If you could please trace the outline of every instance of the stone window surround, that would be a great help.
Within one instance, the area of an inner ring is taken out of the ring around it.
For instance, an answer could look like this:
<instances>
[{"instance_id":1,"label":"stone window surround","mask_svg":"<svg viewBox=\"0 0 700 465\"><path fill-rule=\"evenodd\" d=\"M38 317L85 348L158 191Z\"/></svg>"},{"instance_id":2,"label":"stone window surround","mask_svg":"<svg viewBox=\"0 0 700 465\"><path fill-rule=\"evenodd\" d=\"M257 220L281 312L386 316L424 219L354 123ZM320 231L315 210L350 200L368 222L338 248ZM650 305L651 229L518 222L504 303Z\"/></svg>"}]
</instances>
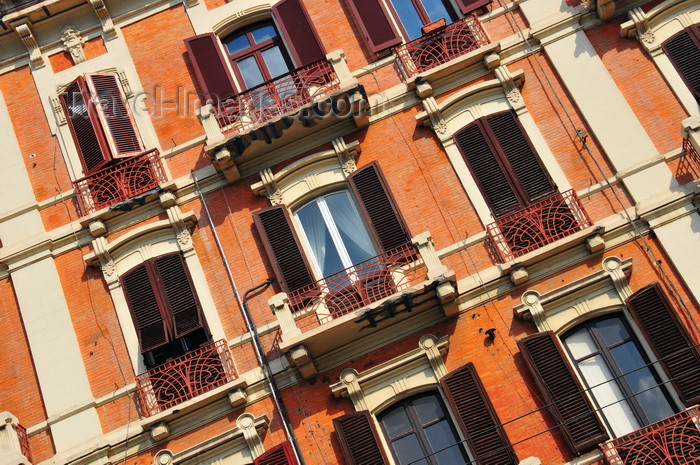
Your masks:
<instances>
[{"instance_id":1,"label":"stone window surround","mask_svg":"<svg viewBox=\"0 0 700 465\"><path fill-rule=\"evenodd\" d=\"M525 73L522 69L511 73L506 66L497 66L495 70L496 79L489 80L466 88L438 103L433 95L433 89L428 81L416 82L416 92L426 109L415 116L418 124L432 127L442 144L448 158L482 223L486 226L495 220L453 137L458 131L479 118L506 110L514 110L520 123L527 134L547 171L560 192L571 189L570 183L564 174L536 124L526 107L519 89L525 82ZM485 62L501 62L497 54L493 53L485 57Z\"/></svg>"},{"instance_id":2,"label":"stone window surround","mask_svg":"<svg viewBox=\"0 0 700 465\"><path fill-rule=\"evenodd\" d=\"M620 29L620 36L630 38L635 37L650 56L688 114L693 115L700 113L700 106L680 76L661 46L662 43L685 28L700 22L700 3L681 0L667 0L645 13L640 7L632 8L628 13L630 20L621 24Z\"/></svg>"}]
</instances>

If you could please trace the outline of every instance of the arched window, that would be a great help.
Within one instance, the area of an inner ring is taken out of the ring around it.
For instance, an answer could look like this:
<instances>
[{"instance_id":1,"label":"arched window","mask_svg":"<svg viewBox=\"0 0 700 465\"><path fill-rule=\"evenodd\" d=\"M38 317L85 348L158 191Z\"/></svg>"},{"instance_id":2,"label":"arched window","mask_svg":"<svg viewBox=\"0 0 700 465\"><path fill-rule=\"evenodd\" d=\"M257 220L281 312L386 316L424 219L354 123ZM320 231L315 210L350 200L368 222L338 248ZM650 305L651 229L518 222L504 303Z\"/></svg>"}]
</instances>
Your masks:
<instances>
[{"instance_id":1,"label":"arched window","mask_svg":"<svg viewBox=\"0 0 700 465\"><path fill-rule=\"evenodd\" d=\"M700 103L700 23L686 28L664 42L663 47L667 55L676 68L698 103Z\"/></svg>"},{"instance_id":2,"label":"arched window","mask_svg":"<svg viewBox=\"0 0 700 465\"><path fill-rule=\"evenodd\" d=\"M400 465L406 464L425 465L458 465L471 463L466 451L461 442L456 430L438 393L434 392L429 392L410 397L396 404L377 417L395 461Z\"/></svg>"}]
</instances>

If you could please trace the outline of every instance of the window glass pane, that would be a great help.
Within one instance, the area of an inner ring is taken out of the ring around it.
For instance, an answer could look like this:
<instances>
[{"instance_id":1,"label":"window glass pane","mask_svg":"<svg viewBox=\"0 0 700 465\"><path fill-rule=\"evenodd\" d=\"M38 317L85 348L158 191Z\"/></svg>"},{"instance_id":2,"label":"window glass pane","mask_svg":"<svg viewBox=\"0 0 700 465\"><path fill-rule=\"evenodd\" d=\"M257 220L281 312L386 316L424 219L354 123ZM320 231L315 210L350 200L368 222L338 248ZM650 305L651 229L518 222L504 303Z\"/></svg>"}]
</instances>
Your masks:
<instances>
[{"instance_id":1,"label":"window glass pane","mask_svg":"<svg viewBox=\"0 0 700 465\"><path fill-rule=\"evenodd\" d=\"M264 81L263 77L259 69L254 57L250 57L237 61L236 63L244 80L245 86L248 88L250 88L260 84Z\"/></svg>"},{"instance_id":2,"label":"window glass pane","mask_svg":"<svg viewBox=\"0 0 700 465\"><path fill-rule=\"evenodd\" d=\"M597 327L606 345L609 347L619 342L626 340L630 338L628 331L619 317L614 317L603 320L597 322L595 326Z\"/></svg>"},{"instance_id":3,"label":"window glass pane","mask_svg":"<svg viewBox=\"0 0 700 465\"><path fill-rule=\"evenodd\" d=\"M414 6L410 0L391 0L394 7L399 17L400 21L409 37L409 41L421 36L422 32L421 30L423 23Z\"/></svg>"},{"instance_id":4,"label":"window glass pane","mask_svg":"<svg viewBox=\"0 0 700 465\"><path fill-rule=\"evenodd\" d=\"M316 202L312 202L296 212L296 216L299 220L301 224L303 232L311 248L314 261L323 276L327 276L344 268L343 264L334 244L330 233L319 208Z\"/></svg>"},{"instance_id":5,"label":"window glass pane","mask_svg":"<svg viewBox=\"0 0 700 465\"><path fill-rule=\"evenodd\" d=\"M410 422L403 405L403 404L398 407L394 408L383 415L381 421L389 438L393 438L410 431L412 428Z\"/></svg>"},{"instance_id":6,"label":"window glass pane","mask_svg":"<svg viewBox=\"0 0 700 465\"><path fill-rule=\"evenodd\" d=\"M326 196L325 198L334 222L340 234L344 246L352 263L347 266L361 262L377 255L377 252L363 221L353 204L347 192L343 191Z\"/></svg>"},{"instance_id":7,"label":"window glass pane","mask_svg":"<svg viewBox=\"0 0 700 465\"><path fill-rule=\"evenodd\" d=\"M271 48L263 51L262 54L264 60L271 77L275 77L287 73L289 69L285 61L281 51L277 45Z\"/></svg>"},{"instance_id":8,"label":"window glass pane","mask_svg":"<svg viewBox=\"0 0 700 465\"><path fill-rule=\"evenodd\" d=\"M250 44L246 35L242 34L226 42L226 46L229 53L234 54L248 48Z\"/></svg>"},{"instance_id":9,"label":"window glass pane","mask_svg":"<svg viewBox=\"0 0 700 465\"><path fill-rule=\"evenodd\" d=\"M399 465L428 465L428 463L425 459L419 460L425 456L421 449L415 434L411 434L393 442L392 445L398 459Z\"/></svg>"},{"instance_id":10,"label":"window glass pane","mask_svg":"<svg viewBox=\"0 0 700 465\"><path fill-rule=\"evenodd\" d=\"M429 395L431 396L417 397L412 403L415 412L421 424L424 425L444 417L445 416L444 411L434 395Z\"/></svg>"},{"instance_id":11,"label":"window glass pane","mask_svg":"<svg viewBox=\"0 0 700 465\"><path fill-rule=\"evenodd\" d=\"M446 24L451 24L451 19L449 14L442 0L422 0L422 3L431 21L435 21L441 18L445 18Z\"/></svg>"},{"instance_id":12,"label":"window glass pane","mask_svg":"<svg viewBox=\"0 0 700 465\"><path fill-rule=\"evenodd\" d=\"M424 430L433 453L435 453L434 457L440 465L461 465L467 463L467 459L461 447L457 444L459 441L447 420L443 420L428 427Z\"/></svg>"},{"instance_id":13,"label":"window glass pane","mask_svg":"<svg viewBox=\"0 0 700 465\"><path fill-rule=\"evenodd\" d=\"M579 360L593 353L598 352L597 348L590 335L587 328L582 328L566 337L565 342L572 356L575 360Z\"/></svg>"},{"instance_id":14,"label":"window glass pane","mask_svg":"<svg viewBox=\"0 0 700 465\"><path fill-rule=\"evenodd\" d=\"M275 38L277 35L273 26L271 25L267 25L260 27L250 32L253 37L255 42L259 44L269 39Z\"/></svg>"}]
</instances>

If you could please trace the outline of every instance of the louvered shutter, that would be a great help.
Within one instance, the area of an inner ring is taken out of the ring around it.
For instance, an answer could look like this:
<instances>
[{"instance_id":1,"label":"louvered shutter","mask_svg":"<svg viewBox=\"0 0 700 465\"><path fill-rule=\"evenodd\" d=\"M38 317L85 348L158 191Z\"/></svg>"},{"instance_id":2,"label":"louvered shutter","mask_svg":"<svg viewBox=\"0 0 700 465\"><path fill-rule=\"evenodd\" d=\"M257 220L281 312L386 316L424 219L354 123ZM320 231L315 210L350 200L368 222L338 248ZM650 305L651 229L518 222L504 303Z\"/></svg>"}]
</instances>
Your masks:
<instances>
[{"instance_id":1,"label":"louvered shutter","mask_svg":"<svg viewBox=\"0 0 700 465\"><path fill-rule=\"evenodd\" d=\"M111 160L108 145L101 131L98 118L83 77L79 77L76 81L70 84L59 97L70 129L82 163L85 175L88 175L100 169Z\"/></svg>"},{"instance_id":2,"label":"louvered shutter","mask_svg":"<svg viewBox=\"0 0 700 465\"><path fill-rule=\"evenodd\" d=\"M452 409L459 422L470 448L479 465L501 465L514 464L518 462L505 433L472 363L468 363L445 376L441 381L442 386Z\"/></svg>"},{"instance_id":3,"label":"louvered shutter","mask_svg":"<svg viewBox=\"0 0 700 465\"><path fill-rule=\"evenodd\" d=\"M371 51L376 53L395 45L400 44L402 40L391 19L388 12L383 4L380 0L346 0L361 31Z\"/></svg>"},{"instance_id":4,"label":"louvered shutter","mask_svg":"<svg viewBox=\"0 0 700 465\"><path fill-rule=\"evenodd\" d=\"M700 24L696 24L686 29L664 42L663 49L672 62L698 102L700 103Z\"/></svg>"},{"instance_id":5,"label":"louvered shutter","mask_svg":"<svg viewBox=\"0 0 700 465\"><path fill-rule=\"evenodd\" d=\"M298 67L302 67L313 62L324 58L326 53L319 39L316 31L301 0L282 0L273 7L273 11L292 54Z\"/></svg>"},{"instance_id":6,"label":"louvered shutter","mask_svg":"<svg viewBox=\"0 0 700 465\"><path fill-rule=\"evenodd\" d=\"M455 141L461 152L486 201L491 208L494 215L498 216L522 205L517 196L496 156L494 149L487 140L479 120L466 127L455 135Z\"/></svg>"},{"instance_id":7,"label":"louvered shutter","mask_svg":"<svg viewBox=\"0 0 700 465\"><path fill-rule=\"evenodd\" d=\"M489 128L501 149L504 156L510 166L511 175L514 177L513 184L521 186L526 202L532 202L545 195L553 193L556 188L543 167L531 143L525 134L513 112L509 111L485 117Z\"/></svg>"},{"instance_id":8,"label":"louvered shutter","mask_svg":"<svg viewBox=\"0 0 700 465\"><path fill-rule=\"evenodd\" d=\"M377 431L368 411L360 411L347 414L339 418L333 420L334 426L337 433L342 452L348 465L383 465L388 463L388 461L378 439Z\"/></svg>"},{"instance_id":9,"label":"louvered shutter","mask_svg":"<svg viewBox=\"0 0 700 465\"><path fill-rule=\"evenodd\" d=\"M279 205L262 210L253 214L254 220L258 231L262 239L267 255L271 262L278 281L283 291L290 292L312 284L314 281L310 266L303 252L298 238L291 224L289 214L285 206Z\"/></svg>"},{"instance_id":10,"label":"louvered shutter","mask_svg":"<svg viewBox=\"0 0 700 465\"><path fill-rule=\"evenodd\" d=\"M465 15L481 7L491 3L491 0L456 0L459 6L461 11Z\"/></svg>"},{"instance_id":11,"label":"louvered shutter","mask_svg":"<svg viewBox=\"0 0 700 465\"><path fill-rule=\"evenodd\" d=\"M627 305L638 325L646 335L647 339L664 369L671 380L682 401L688 407L700 402L700 354L693 340L675 314L673 309L658 283L653 283L634 293L627 301Z\"/></svg>"},{"instance_id":12,"label":"louvered shutter","mask_svg":"<svg viewBox=\"0 0 700 465\"><path fill-rule=\"evenodd\" d=\"M550 331L529 335L517 341L522 354L548 409L559 425L559 429L572 451L578 454L588 451L607 439L607 435L602 425L595 414L593 408L568 364L560 347L555 338L554 334Z\"/></svg>"},{"instance_id":13,"label":"louvered shutter","mask_svg":"<svg viewBox=\"0 0 700 465\"><path fill-rule=\"evenodd\" d=\"M127 102L116 75L112 73L94 73L85 75L86 84L93 98L102 129L110 149L111 158L121 158L136 155L142 153L144 149L133 118L128 106Z\"/></svg>"},{"instance_id":14,"label":"louvered shutter","mask_svg":"<svg viewBox=\"0 0 700 465\"><path fill-rule=\"evenodd\" d=\"M378 165L376 161L357 170L348 176L348 180L362 211L372 228L376 238L383 251L387 252L410 241L411 236Z\"/></svg>"},{"instance_id":15,"label":"louvered shutter","mask_svg":"<svg viewBox=\"0 0 700 465\"><path fill-rule=\"evenodd\" d=\"M218 38L212 33L207 33L189 38L184 41L186 46L187 52L198 82L206 100L212 100L215 106L236 94L236 89L228 67L227 60L222 53Z\"/></svg>"},{"instance_id":16,"label":"louvered shutter","mask_svg":"<svg viewBox=\"0 0 700 465\"><path fill-rule=\"evenodd\" d=\"M265 452L254 461L253 465L297 465L297 463L290 443L286 441Z\"/></svg>"},{"instance_id":17,"label":"louvered shutter","mask_svg":"<svg viewBox=\"0 0 700 465\"><path fill-rule=\"evenodd\" d=\"M122 276L121 280L127 302L131 311L140 343L142 353L150 351L167 343L169 339L165 324L154 289L155 283L153 277L148 271L147 263L139 266Z\"/></svg>"},{"instance_id":18,"label":"louvered shutter","mask_svg":"<svg viewBox=\"0 0 700 465\"><path fill-rule=\"evenodd\" d=\"M163 299L167 304L172 315L175 337L182 337L202 327L201 308L195 293L181 253L160 256L155 261L155 266L164 295Z\"/></svg>"}]
</instances>

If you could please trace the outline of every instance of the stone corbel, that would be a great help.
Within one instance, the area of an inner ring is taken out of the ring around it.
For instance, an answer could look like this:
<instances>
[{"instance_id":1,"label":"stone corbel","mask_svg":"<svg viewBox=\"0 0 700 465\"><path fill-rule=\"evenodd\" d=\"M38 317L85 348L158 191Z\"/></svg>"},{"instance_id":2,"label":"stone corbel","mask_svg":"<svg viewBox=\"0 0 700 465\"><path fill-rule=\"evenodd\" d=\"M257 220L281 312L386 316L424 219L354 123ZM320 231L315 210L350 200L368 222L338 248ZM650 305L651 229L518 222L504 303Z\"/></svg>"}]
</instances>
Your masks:
<instances>
[{"instance_id":1,"label":"stone corbel","mask_svg":"<svg viewBox=\"0 0 700 465\"><path fill-rule=\"evenodd\" d=\"M650 30L648 22L648 16L640 7L635 7L628 12L628 16L631 20L624 23L620 26L620 35L623 37L627 37L631 38L635 36L639 39L647 51L653 56L654 56L662 52L661 46L656 40L654 33Z\"/></svg>"},{"instance_id":2,"label":"stone corbel","mask_svg":"<svg viewBox=\"0 0 700 465\"><path fill-rule=\"evenodd\" d=\"M275 177L270 168L265 168L259 172L260 177L266 194L266 196L272 205L277 205L284 204L284 200L283 195L277 184Z\"/></svg>"},{"instance_id":3,"label":"stone corbel","mask_svg":"<svg viewBox=\"0 0 700 465\"><path fill-rule=\"evenodd\" d=\"M154 455L153 465L174 465L174 456L173 452L167 449L164 449L158 452Z\"/></svg>"},{"instance_id":4,"label":"stone corbel","mask_svg":"<svg viewBox=\"0 0 700 465\"><path fill-rule=\"evenodd\" d=\"M539 331L549 331L551 328L547 320L545 310L541 302L541 295L536 291L532 290L524 293L521 298L522 304L528 311L531 318Z\"/></svg>"},{"instance_id":5,"label":"stone corbel","mask_svg":"<svg viewBox=\"0 0 700 465\"><path fill-rule=\"evenodd\" d=\"M186 257L194 253L194 248L191 233L185 217L178 205L174 205L166 210L170 223L176 235L177 241L185 257ZM193 217L188 215L187 220L191 221Z\"/></svg>"},{"instance_id":6,"label":"stone corbel","mask_svg":"<svg viewBox=\"0 0 700 465\"><path fill-rule=\"evenodd\" d=\"M616 290L623 301L627 300L632 295L632 291L630 287L626 276L624 272L622 260L617 257L612 256L603 260L602 267L605 272L609 275L614 285Z\"/></svg>"},{"instance_id":7,"label":"stone corbel","mask_svg":"<svg viewBox=\"0 0 700 465\"><path fill-rule=\"evenodd\" d=\"M287 357L291 364L297 367L297 368L304 379L310 379L317 375L317 370L314 363L308 348L302 344L301 344L294 347L287 352Z\"/></svg>"},{"instance_id":8,"label":"stone corbel","mask_svg":"<svg viewBox=\"0 0 700 465\"><path fill-rule=\"evenodd\" d=\"M433 95L433 91L432 87L428 81L416 79L416 94L421 100L424 108L429 118L429 121L431 126L442 141L451 140L452 134L449 133L446 122L444 120L438 105ZM423 124L426 125L428 120L425 120Z\"/></svg>"},{"instance_id":9,"label":"stone corbel","mask_svg":"<svg viewBox=\"0 0 700 465\"><path fill-rule=\"evenodd\" d=\"M119 285L119 281L114 260L109 252L109 246L107 240L103 237L96 237L92 242L95 255L98 258L104 278L110 290Z\"/></svg>"},{"instance_id":10,"label":"stone corbel","mask_svg":"<svg viewBox=\"0 0 700 465\"><path fill-rule=\"evenodd\" d=\"M117 33L114 26L111 16L105 5L103 0L89 0L89 2L95 11L102 25L103 31L107 40L111 40L117 37Z\"/></svg>"},{"instance_id":11,"label":"stone corbel","mask_svg":"<svg viewBox=\"0 0 700 465\"><path fill-rule=\"evenodd\" d=\"M509 102L518 115L522 114L525 110L525 105L517 84L513 76L506 66L500 66L495 69L495 74L502 86Z\"/></svg>"},{"instance_id":12,"label":"stone corbel","mask_svg":"<svg viewBox=\"0 0 700 465\"><path fill-rule=\"evenodd\" d=\"M332 145L341 165L342 169L346 176L348 176L357 169L355 159L361 151L358 143L352 144L352 148L347 145L342 137L338 137L332 140Z\"/></svg>"},{"instance_id":13,"label":"stone corbel","mask_svg":"<svg viewBox=\"0 0 700 465\"><path fill-rule=\"evenodd\" d=\"M18 35L28 51L30 60L35 69L43 68L45 65L39 46L30 28L31 23L28 18L23 18L11 23L11 25Z\"/></svg>"},{"instance_id":14,"label":"stone corbel","mask_svg":"<svg viewBox=\"0 0 700 465\"><path fill-rule=\"evenodd\" d=\"M359 374L353 367L343 370L340 376L340 381L351 400L356 411L369 410L365 401L365 397L359 382Z\"/></svg>"},{"instance_id":15,"label":"stone corbel","mask_svg":"<svg viewBox=\"0 0 700 465\"><path fill-rule=\"evenodd\" d=\"M244 438L253 457L257 457L263 454L265 451L262 441L257 431L255 417L249 413L242 413L236 420L237 427L242 431Z\"/></svg>"},{"instance_id":16,"label":"stone corbel","mask_svg":"<svg viewBox=\"0 0 700 465\"><path fill-rule=\"evenodd\" d=\"M424 351L435 374L438 379L442 379L448 372L443 359L443 352L447 352L447 345L443 345L440 349L438 346L438 341L435 336L428 334L421 337L419 341L419 347Z\"/></svg>"},{"instance_id":17,"label":"stone corbel","mask_svg":"<svg viewBox=\"0 0 700 465\"><path fill-rule=\"evenodd\" d=\"M86 61L86 57L83 48L83 44L88 40L82 36L79 30L72 26L65 26L62 32L61 39L64 51L70 54L74 64L78 64Z\"/></svg>"}]
</instances>

